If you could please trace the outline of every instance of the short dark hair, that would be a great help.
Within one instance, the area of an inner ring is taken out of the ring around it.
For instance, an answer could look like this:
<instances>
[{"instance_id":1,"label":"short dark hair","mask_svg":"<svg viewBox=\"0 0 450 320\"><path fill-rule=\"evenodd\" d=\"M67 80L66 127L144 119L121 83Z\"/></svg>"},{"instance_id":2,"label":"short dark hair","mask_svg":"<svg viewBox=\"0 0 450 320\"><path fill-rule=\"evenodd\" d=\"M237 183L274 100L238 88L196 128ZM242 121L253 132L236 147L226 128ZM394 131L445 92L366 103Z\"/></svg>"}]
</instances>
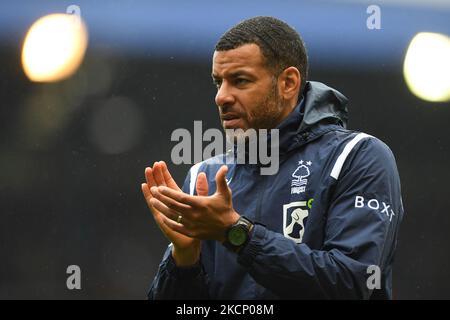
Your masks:
<instances>
[{"instance_id":1,"label":"short dark hair","mask_svg":"<svg viewBox=\"0 0 450 320\"><path fill-rule=\"evenodd\" d=\"M303 41L298 33L286 23L276 18L264 16L259 16L242 21L233 27L221 36L215 47L215 51L224 51L234 49L246 44L257 44L261 50L267 65L274 73L277 77L285 68L292 66L296 67L299 71L301 75L301 83L300 94L302 94L308 77L308 59L306 49Z\"/></svg>"}]
</instances>

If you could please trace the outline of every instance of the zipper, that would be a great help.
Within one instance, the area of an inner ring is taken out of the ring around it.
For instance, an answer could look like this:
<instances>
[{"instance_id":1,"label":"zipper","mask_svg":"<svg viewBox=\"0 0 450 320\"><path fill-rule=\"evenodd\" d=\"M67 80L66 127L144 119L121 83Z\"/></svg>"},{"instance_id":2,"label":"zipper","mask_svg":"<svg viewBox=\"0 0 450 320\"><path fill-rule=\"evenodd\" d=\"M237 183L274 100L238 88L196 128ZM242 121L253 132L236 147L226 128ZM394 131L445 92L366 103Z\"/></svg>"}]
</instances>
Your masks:
<instances>
[{"instance_id":1,"label":"zipper","mask_svg":"<svg viewBox=\"0 0 450 320\"><path fill-rule=\"evenodd\" d=\"M258 183L257 186L261 185L261 186L257 188L258 192L258 197L256 207L255 219L254 222L262 223L261 222L261 210L264 194L266 190L268 177L265 177L261 175L259 175ZM262 298L262 294L265 290L255 281L255 295L259 300L261 296ZM259 170L258 165L255 170Z\"/></svg>"},{"instance_id":2,"label":"zipper","mask_svg":"<svg viewBox=\"0 0 450 320\"><path fill-rule=\"evenodd\" d=\"M261 212L262 200L264 196L265 190L266 192L266 187L268 178L265 177L261 175L259 175L260 179L259 177L258 185L260 185L262 186L257 189L260 189L258 193L257 205L256 207L255 222L257 222L261 223ZM263 179L262 181L260 180Z\"/></svg>"}]
</instances>

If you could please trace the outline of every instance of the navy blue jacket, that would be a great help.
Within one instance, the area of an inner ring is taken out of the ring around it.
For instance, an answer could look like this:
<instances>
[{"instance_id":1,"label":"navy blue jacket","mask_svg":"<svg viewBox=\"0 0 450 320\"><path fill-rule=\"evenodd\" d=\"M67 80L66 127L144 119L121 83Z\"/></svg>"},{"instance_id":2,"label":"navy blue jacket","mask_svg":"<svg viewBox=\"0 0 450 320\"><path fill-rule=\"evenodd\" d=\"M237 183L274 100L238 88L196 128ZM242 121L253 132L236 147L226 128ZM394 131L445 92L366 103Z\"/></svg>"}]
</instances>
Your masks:
<instances>
[{"instance_id":1,"label":"navy blue jacket","mask_svg":"<svg viewBox=\"0 0 450 320\"><path fill-rule=\"evenodd\" d=\"M280 144L280 168L276 175L260 175L260 164L229 164L228 180L231 189L234 209L256 223L249 242L238 254L228 251L220 242L203 240L199 264L189 268L177 268L171 256L171 244L165 253L148 295L149 299L351 299L388 299L392 297L392 269L399 228L403 215L399 175L391 149L378 139L369 135L345 129L347 117L347 99L339 92L319 82L307 82L303 100L279 126ZM195 164L189 172L182 190L193 194L197 172L205 172L208 178L211 194L215 192L215 175L221 164L217 157Z\"/></svg>"}]
</instances>

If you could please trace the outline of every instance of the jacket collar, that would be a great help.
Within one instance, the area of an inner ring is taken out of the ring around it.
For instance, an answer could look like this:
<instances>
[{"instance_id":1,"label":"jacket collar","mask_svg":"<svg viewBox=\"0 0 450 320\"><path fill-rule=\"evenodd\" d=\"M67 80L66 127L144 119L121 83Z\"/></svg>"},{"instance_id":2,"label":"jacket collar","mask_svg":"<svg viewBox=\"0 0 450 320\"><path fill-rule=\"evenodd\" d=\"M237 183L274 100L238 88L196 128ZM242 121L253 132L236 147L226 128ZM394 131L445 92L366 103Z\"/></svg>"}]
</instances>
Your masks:
<instances>
[{"instance_id":1,"label":"jacket collar","mask_svg":"<svg viewBox=\"0 0 450 320\"><path fill-rule=\"evenodd\" d=\"M281 155L315 139L326 133L346 126L348 117L347 103L348 101L346 97L338 91L319 82L310 81L306 84L304 93L301 97L300 102L288 116L276 129L279 129L280 155Z\"/></svg>"}]
</instances>

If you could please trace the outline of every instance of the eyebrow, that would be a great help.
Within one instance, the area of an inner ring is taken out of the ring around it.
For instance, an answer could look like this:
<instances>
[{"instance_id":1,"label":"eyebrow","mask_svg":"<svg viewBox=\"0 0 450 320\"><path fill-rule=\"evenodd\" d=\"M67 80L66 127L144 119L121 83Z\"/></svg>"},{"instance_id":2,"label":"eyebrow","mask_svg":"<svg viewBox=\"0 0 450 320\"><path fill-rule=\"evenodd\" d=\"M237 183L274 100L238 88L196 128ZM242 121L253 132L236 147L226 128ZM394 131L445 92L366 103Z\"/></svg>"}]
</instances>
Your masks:
<instances>
[{"instance_id":1,"label":"eyebrow","mask_svg":"<svg viewBox=\"0 0 450 320\"><path fill-rule=\"evenodd\" d=\"M245 76L254 77L253 75L246 71L242 70L239 70L232 72L228 74L228 77L235 78L239 77L240 76ZM219 79L221 78L217 75L213 73L211 75L214 80Z\"/></svg>"}]
</instances>

